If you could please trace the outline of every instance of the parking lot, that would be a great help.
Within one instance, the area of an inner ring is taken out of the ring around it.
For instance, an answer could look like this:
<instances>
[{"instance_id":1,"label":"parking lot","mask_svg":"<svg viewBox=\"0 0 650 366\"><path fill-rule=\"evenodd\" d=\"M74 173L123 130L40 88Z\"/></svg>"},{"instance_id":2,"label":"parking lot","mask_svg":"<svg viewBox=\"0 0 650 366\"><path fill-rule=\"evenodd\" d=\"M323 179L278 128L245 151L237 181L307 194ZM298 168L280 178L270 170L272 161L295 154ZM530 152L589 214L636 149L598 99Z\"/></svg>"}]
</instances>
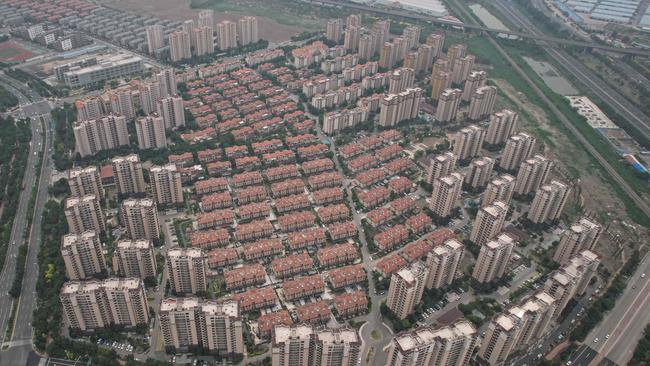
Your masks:
<instances>
[{"instance_id":1,"label":"parking lot","mask_svg":"<svg viewBox=\"0 0 650 366\"><path fill-rule=\"evenodd\" d=\"M96 342L97 345L103 347L113 349L119 353L133 353L134 349L135 348L131 345L127 343L121 343L116 341L104 340L100 338Z\"/></svg>"}]
</instances>

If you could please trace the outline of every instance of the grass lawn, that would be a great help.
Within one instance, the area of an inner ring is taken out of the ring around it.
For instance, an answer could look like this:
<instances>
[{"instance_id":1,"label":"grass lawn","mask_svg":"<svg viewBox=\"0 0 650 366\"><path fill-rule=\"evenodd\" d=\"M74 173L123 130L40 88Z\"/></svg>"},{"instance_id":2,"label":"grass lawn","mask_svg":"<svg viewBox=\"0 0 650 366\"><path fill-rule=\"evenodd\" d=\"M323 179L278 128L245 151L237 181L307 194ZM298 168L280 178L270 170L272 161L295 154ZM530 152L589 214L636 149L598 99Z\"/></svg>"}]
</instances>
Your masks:
<instances>
[{"instance_id":1,"label":"grass lawn","mask_svg":"<svg viewBox=\"0 0 650 366\"><path fill-rule=\"evenodd\" d=\"M371 333L371 337L376 340L377 340L381 339L381 335L377 330L373 330Z\"/></svg>"}]
</instances>

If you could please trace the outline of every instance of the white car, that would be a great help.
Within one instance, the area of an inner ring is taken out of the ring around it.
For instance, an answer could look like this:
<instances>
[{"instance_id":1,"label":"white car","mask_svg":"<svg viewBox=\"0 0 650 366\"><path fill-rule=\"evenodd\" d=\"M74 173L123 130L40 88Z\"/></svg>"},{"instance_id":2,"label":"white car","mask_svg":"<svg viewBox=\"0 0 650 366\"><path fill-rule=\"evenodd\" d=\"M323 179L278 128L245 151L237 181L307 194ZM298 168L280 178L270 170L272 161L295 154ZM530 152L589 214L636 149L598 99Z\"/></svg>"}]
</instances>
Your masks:
<instances>
[{"instance_id":1,"label":"white car","mask_svg":"<svg viewBox=\"0 0 650 366\"><path fill-rule=\"evenodd\" d=\"M595 338L594 341L594 343L598 343L599 339L600 338Z\"/></svg>"}]
</instances>

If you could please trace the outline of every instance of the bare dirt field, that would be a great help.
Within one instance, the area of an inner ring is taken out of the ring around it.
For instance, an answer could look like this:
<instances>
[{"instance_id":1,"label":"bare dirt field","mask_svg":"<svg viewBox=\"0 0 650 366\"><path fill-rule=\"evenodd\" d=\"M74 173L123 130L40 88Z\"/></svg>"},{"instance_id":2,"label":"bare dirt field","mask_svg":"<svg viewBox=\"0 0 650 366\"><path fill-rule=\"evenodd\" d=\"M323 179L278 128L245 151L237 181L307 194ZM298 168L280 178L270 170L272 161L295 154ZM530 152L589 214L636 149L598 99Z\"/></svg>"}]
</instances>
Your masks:
<instances>
[{"instance_id":1,"label":"bare dirt field","mask_svg":"<svg viewBox=\"0 0 650 366\"><path fill-rule=\"evenodd\" d=\"M196 18L197 14L201 9L194 9L190 7L190 0L102 0L101 4L114 8L140 14L152 15L164 19L183 20ZM306 28L300 26L281 24L275 20L258 15L259 25L260 37L271 42L280 42L288 40L291 36L306 30ZM219 22L225 20L235 21L245 15L250 15L255 12L219 11L218 8L215 12L215 21ZM246 10L241 5L241 10Z\"/></svg>"}]
</instances>

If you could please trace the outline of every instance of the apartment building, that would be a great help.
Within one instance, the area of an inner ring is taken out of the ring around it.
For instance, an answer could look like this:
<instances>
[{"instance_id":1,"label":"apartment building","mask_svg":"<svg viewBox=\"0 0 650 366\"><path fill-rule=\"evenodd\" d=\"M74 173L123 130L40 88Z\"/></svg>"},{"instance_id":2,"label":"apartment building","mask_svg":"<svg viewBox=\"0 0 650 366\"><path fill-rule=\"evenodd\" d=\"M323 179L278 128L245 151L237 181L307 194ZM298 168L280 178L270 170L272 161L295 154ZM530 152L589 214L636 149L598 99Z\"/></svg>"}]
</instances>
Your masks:
<instances>
[{"instance_id":1,"label":"apartment building","mask_svg":"<svg viewBox=\"0 0 650 366\"><path fill-rule=\"evenodd\" d=\"M498 201L502 202L509 205L515 190L516 180L512 175L507 174L503 174L491 180L488 184L482 199L481 207L486 207L491 205Z\"/></svg>"},{"instance_id":2,"label":"apartment building","mask_svg":"<svg viewBox=\"0 0 650 366\"><path fill-rule=\"evenodd\" d=\"M508 211L508 207L504 202L496 201L492 205L483 207L478 212L476 218L472 226L472 230L470 234L470 241L478 245L482 245L494 237L501 232Z\"/></svg>"},{"instance_id":3,"label":"apartment building","mask_svg":"<svg viewBox=\"0 0 650 366\"><path fill-rule=\"evenodd\" d=\"M572 257L585 250L593 250L602 232L602 226L593 220L587 217L582 217L563 232L558 246L553 257L554 261L560 264L566 264Z\"/></svg>"},{"instance_id":4,"label":"apartment building","mask_svg":"<svg viewBox=\"0 0 650 366\"><path fill-rule=\"evenodd\" d=\"M462 95L461 99L464 101L470 101L472 97L477 89L486 85L487 81L487 73L484 71L471 71L468 76L464 86Z\"/></svg>"},{"instance_id":5,"label":"apartment building","mask_svg":"<svg viewBox=\"0 0 650 366\"><path fill-rule=\"evenodd\" d=\"M459 366L469 365L474 349L479 343L478 332L472 323L464 319L450 325L438 328L428 327L423 327L399 333L394 336L389 346L386 365L391 366L432 365Z\"/></svg>"},{"instance_id":6,"label":"apartment building","mask_svg":"<svg viewBox=\"0 0 650 366\"><path fill-rule=\"evenodd\" d=\"M332 19L327 22L326 29L326 38L331 41L337 42L338 43L341 39L343 35L343 21L340 19Z\"/></svg>"},{"instance_id":7,"label":"apartment building","mask_svg":"<svg viewBox=\"0 0 650 366\"><path fill-rule=\"evenodd\" d=\"M431 88L432 86L431 97L433 100L438 101L438 105L440 105L440 99L443 92L455 89L451 89L451 74L440 67L437 67L438 64L434 64L431 79ZM444 98L447 105L444 109L448 112L441 112L441 118L446 115L449 119L451 113L449 111L453 105L449 102L456 102L456 110L459 103L454 98L456 97L456 93L450 94L452 93L447 92ZM453 114L455 118L455 113L453 113Z\"/></svg>"},{"instance_id":8,"label":"apartment building","mask_svg":"<svg viewBox=\"0 0 650 366\"><path fill-rule=\"evenodd\" d=\"M129 139L125 116L110 115L99 119L73 122L73 132L75 139L75 150L83 157L94 155L101 151L115 149L129 144Z\"/></svg>"},{"instance_id":9,"label":"apartment building","mask_svg":"<svg viewBox=\"0 0 650 366\"><path fill-rule=\"evenodd\" d=\"M426 280L428 273L426 266L422 263L418 261L413 263L408 267L400 270L392 274L386 304L390 310L394 313L397 318L404 319L412 312L416 304L420 302L426 284Z\"/></svg>"},{"instance_id":10,"label":"apartment building","mask_svg":"<svg viewBox=\"0 0 650 366\"><path fill-rule=\"evenodd\" d=\"M170 50L170 58L171 62L178 62L192 57L191 52L191 38L189 33L185 31L177 31L169 34L168 38L168 42Z\"/></svg>"},{"instance_id":11,"label":"apartment building","mask_svg":"<svg viewBox=\"0 0 650 366\"><path fill-rule=\"evenodd\" d=\"M385 127L394 126L403 121L412 119L417 117L420 107L422 92L421 88L409 88L396 94L389 94L381 100L381 103L379 119L379 125Z\"/></svg>"},{"instance_id":12,"label":"apartment building","mask_svg":"<svg viewBox=\"0 0 650 366\"><path fill-rule=\"evenodd\" d=\"M143 280L149 278L155 279L157 275L157 271L156 258L154 252L153 244L152 240L140 239L138 240L121 240L117 242L113 255L113 270L123 277L132 277L139 278Z\"/></svg>"},{"instance_id":13,"label":"apartment building","mask_svg":"<svg viewBox=\"0 0 650 366\"><path fill-rule=\"evenodd\" d=\"M144 150L149 149L158 149L165 148L167 145L165 129L163 118L157 115L151 115L135 119L135 124L138 143L139 148Z\"/></svg>"},{"instance_id":14,"label":"apartment building","mask_svg":"<svg viewBox=\"0 0 650 366\"><path fill-rule=\"evenodd\" d=\"M540 223L557 220L560 216L568 198L570 191L570 187L562 182L552 180L550 184L542 186L536 193L532 203L530 211L528 213L528 219L535 223Z\"/></svg>"},{"instance_id":15,"label":"apartment building","mask_svg":"<svg viewBox=\"0 0 650 366\"><path fill-rule=\"evenodd\" d=\"M536 143L536 138L527 133L521 132L511 136L507 140L499 165L503 169L509 171L513 171L518 169L521 166L522 162L530 158L534 151Z\"/></svg>"},{"instance_id":16,"label":"apartment building","mask_svg":"<svg viewBox=\"0 0 650 366\"><path fill-rule=\"evenodd\" d=\"M67 234L62 237L61 255L65 265L66 277L70 280L75 281L87 279L102 274L106 274L106 265L98 235L95 231L86 231L79 234Z\"/></svg>"},{"instance_id":17,"label":"apartment building","mask_svg":"<svg viewBox=\"0 0 650 366\"><path fill-rule=\"evenodd\" d=\"M427 170L426 182L429 184L433 184L434 181L438 179L449 175L455 171L457 162L457 156L450 152L447 152L434 156L431 160Z\"/></svg>"},{"instance_id":18,"label":"apartment building","mask_svg":"<svg viewBox=\"0 0 650 366\"><path fill-rule=\"evenodd\" d=\"M520 195L526 195L536 191L543 185L545 184L553 166L553 161L541 155L536 155L531 158L523 161L519 169L516 180L515 192Z\"/></svg>"},{"instance_id":19,"label":"apartment building","mask_svg":"<svg viewBox=\"0 0 650 366\"><path fill-rule=\"evenodd\" d=\"M194 52L196 56L200 56L214 53L214 30L212 26L201 26L194 29L193 34L195 47Z\"/></svg>"},{"instance_id":20,"label":"apartment building","mask_svg":"<svg viewBox=\"0 0 650 366\"><path fill-rule=\"evenodd\" d=\"M113 114L125 117L128 122L132 121L136 115L136 111L131 87L127 86L123 86L116 89L109 89L102 97L108 100L107 104L110 105L110 109Z\"/></svg>"},{"instance_id":21,"label":"apartment building","mask_svg":"<svg viewBox=\"0 0 650 366\"><path fill-rule=\"evenodd\" d=\"M216 28L217 40L219 50L225 50L237 47L237 27L236 23L229 21L223 21L218 23Z\"/></svg>"},{"instance_id":22,"label":"apartment building","mask_svg":"<svg viewBox=\"0 0 650 366\"><path fill-rule=\"evenodd\" d=\"M462 243L456 239L448 239L441 245L436 246L427 254L426 265L428 269L428 274L426 280L426 287L429 289L439 289L452 284L456 277L460 263L462 259L464 251L464 247Z\"/></svg>"},{"instance_id":23,"label":"apartment building","mask_svg":"<svg viewBox=\"0 0 650 366\"><path fill-rule=\"evenodd\" d=\"M335 330L331 329L316 330L308 325L297 325L293 326L279 325L272 330L272 366L300 366L327 365L354 366L358 364L360 358L361 340L356 330L344 328Z\"/></svg>"},{"instance_id":24,"label":"apartment building","mask_svg":"<svg viewBox=\"0 0 650 366\"><path fill-rule=\"evenodd\" d=\"M419 45L419 41L421 32L421 28L418 26L416 26L411 25L404 28L402 34L406 39L407 41L407 49L411 49L416 47Z\"/></svg>"},{"instance_id":25,"label":"apartment building","mask_svg":"<svg viewBox=\"0 0 650 366\"><path fill-rule=\"evenodd\" d=\"M497 88L494 86L483 86L476 89L472 95L470 103L468 116L470 120L479 120L488 116L493 113L497 94Z\"/></svg>"},{"instance_id":26,"label":"apartment building","mask_svg":"<svg viewBox=\"0 0 650 366\"><path fill-rule=\"evenodd\" d=\"M259 34L258 23L258 19L253 16L244 16L238 20L237 27L239 43L241 45L247 45L253 43L257 43L260 39Z\"/></svg>"},{"instance_id":27,"label":"apartment building","mask_svg":"<svg viewBox=\"0 0 650 366\"><path fill-rule=\"evenodd\" d=\"M507 138L515 134L518 129L518 114L508 109L504 109L491 115L485 139L485 142L492 145L498 145L505 142Z\"/></svg>"},{"instance_id":28,"label":"apartment building","mask_svg":"<svg viewBox=\"0 0 650 366\"><path fill-rule=\"evenodd\" d=\"M160 88L160 97L163 98L175 95L177 94L177 85L174 68L167 68L154 75L156 79Z\"/></svg>"},{"instance_id":29,"label":"apartment building","mask_svg":"<svg viewBox=\"0 0 650 366\"><path fill-rule=\"evenodd\" d=\"M480 252L473 270L472 277L477 281L481 283L487 283L500 278L504 275L512 253L515 244L515 240L507 234L503 233L500 236L481 245Z\"/></svg>"},{"instance_id":30,"label":"apartment building","mask_svg":"<svg viewBox=\"0 0 650 366\"><path fill-rule=\"evenodd\" d=\"M156 103L160 98L160 84L156 81L152 81L146 82L140 82L137 86L138 93L139 97L139 104L144 114L148 115L154 112L156 108Z\"/></svg>"},{"instance_id":31,"label":"apartment building","mask_svg":"<svg viewBox=\"0 0 650 366\"><path fill-rule=\"evenodd\" d=\"M368 34L362 34L359 39L358 52L359 58L362 60L369 60L375 56L376 52L376 39L374 33Z\"/></svg>"},{"instance_id":32,"label":"apartment building","mask_svg":"<svg viewBox=\"0 0 650 366\"><path fill-rule=\"evenodd\" d=\"M81 121L94 120L99 119L105 115L105 110L103 101L100 97L94 96L96 97L87 97L75 101L75 107L77 111L77 121Z\"/></svg>"},{"instance_id":33,"label":"apartment building","mask_svg":"<svg viewBox=\"0 0 650 366\"><path fill-rule=\"evenodd\" d=\"M144 193L146 189L142 165L140 161L139 156L135 154L130 155L114 157L111 161L112 170L118 193L124 195L129 195L139 193Z\"/></svg>"},{"instance_id":34,"label":"apartment building","mask_svg":"<svg viewBox=\"0 0 650 366\"><path fill-rule=\"evenodd\" d=\"M68 225L70 233L77 234L81 234L87 231L94 231L98 233L106 231L106 224L104 215L97 197L91 194L80 197L69 197L64 202L64 212Z\"/></svg>"},{"instance_id":35,"label":"apartment building","mask_svg":"<svg viewBox=\"0 0 650 366\"><path fill-rule=\"evenodd\" d=\"M203 251L198 248L185 248L175 247L167 251L167 260L166 264L169 275L171 289L175 295L205 293L207 289L207 281L206 276L207 268L207 261Z\"/></svg>"},{"instance_id":36,"label":"apartment building","mask_svg":"<svg viewBox=\"0 0 650 366\"><path fill-rule=\"evenodd\" d=\"M415 80L415 70L411 68L403 67L392 71L389 75L389 83L388 94L395 94L400 93L405 90L413 88Z\"/></svg>"},{"instance_id":37,"label":"apartment building","mask_svg":"<svg viewBox=\"0 0 650 366\"><path fill-rule=\"evenodd\" d=\"M79 197L90 194L94 195L97 197L103 197L104 192L99 169L95 166L89 166L85 168L75 167L67 171L67 182L72 196Z\"/></svg>"},{"instance_id":38,"label":"apartment building","mask_svg":"<svg viewBox=\"0 0 650 366\"><path fill-rule=\"evenodd\" d=\"M351 26L346 28L343 35L344 41L343 48L353 53L359 49L359 44L361 33L361 27L357 26Z\"/></svg>"},{"instance_id":39,"label":"apartment building","mask_svg":"<svg viewBox=\"0 0 650 366\"><path fill-rule=\"evenodd\" d=\"M478 352L478 357L491 366L501 365L515 349L521 328L521 325L518 318L508 313L501 313L489 323L486 333Z\"/></svg>"},{"instance_id":40,"label":"apartment building","mask_svg":"<svg viewBox=\"0 0 650 366\"><path fill-rule=\"evenodd\" d=\"M524 300L519 304L511 307L506 312L515 317L520 325L520 330L514 348L519 349L525 348L546 335L549 330L549 325L553 318L556 308L556 300L550 295L544 291L540 291Z\"/></svg>"},{"instance_id":41,"label":"apartment building","mask_svg":"<svg viewBox=\"0 0 650 366\"><path fill-rule=\"evenodd\" d=\"M440 217L448 217L454 207L456 202L460 196L461 188L462 188L463 176L459 173L452 173L449 175L436 179L433 183L433 189L429 207L433 213Z\"/></svg>"},{"instance_id":42,"label":"apartment building","mask_svg":"<svg viewBox=\"0 0 650 366\"><path fill-rule=\"evenodd\" d=\"M585 293L585 291L590 281L597 272L597 268L600 262L600 258L594 253L589 250L583 250L572 258L558 269L550 274L544 285L544 290L556 300L556 308L554 316L559 315L574 296L579 296Z\"/></svg>"},{"instance_id":43,"label":"apartment building","mask_svg":"<svg viewBox=\"0 0 650 366\"><path fill-rule=\"evenodd\" d=\"M84 332L89 332L113 326L122 326L128 328L140 326L147 326L149 322L149 308L142 280L135 278L109 278L104 280L78 281L72 281L64 283L60 292L60 297L66 326Z\"/></svg>"},{"instance_id":44,"label":"apartment building","mask_svg":"<svg viewBox=\"0 0 650 366\"><path fill-rule=\"evenodd\" d=\"M184 200L182 189L181 175L175 164L169 164L162 166L152 166L150 169L150 178L153 197L157 204L164 205L182 204Z\"/></svg>"},{"instance_id":45,"label":"apartment building","mask_svg":"<svg viewBox=\"0 0 650 366\"><path fill-rule=\"evenodd\" d=\"M462 129L456 133L454 141L453 152L458 158L461 162L462 161L476 157L480 155L481 148L483 144L485 136L485 130L476 125L472 125Z\"/></svg>"},{"instance_id":46,"label":"apartment building","mask_svg":"<svg viewBox=\"0 0 650 366\"><path fill-rule=\"evenodd\" d=\"M185 115L182 97L175 95L170 95L172 96L163 97L156 102L156 108L157 114L164 120L164 128L169 129L175 129L179 127L185 126Z\"/></svg>"},{"instance_id":47,"label":"apartment building","mask_svg":"<svg viewBox=\"0 0 650 366\"><path fill-rule=\"evenodd\" d=\"M158 315L161 330L164 340L165 348L170 351L177 352L187 352L199 347L209 353L222 355L243 354L245 349L243 334L244 327L240 312L240 307L237 302L228 300L219 303L215 301L201 299L193 297L185 298L167 298L162 301Z\"/></svg>"},{"instance_id":48,"label":"apartment building","mask_svg":"<svg viewBox=\"0 0 650 366\"><path fill-rule=\"evenodd\" d=\"M147 47L149 54L154 55L156 51L164 46L164 35L163 30L164 32L163 26L159 24L155 24L146 27L145 29L146 35Z\"/></svg>"},{"instance_id":49,"label":"apartment building","mask_svg":"<svg viewBox=\"0 0 650 366\"><path fill-rule=\"evenodd\" d=\"M466 183L473 188L477 189L486 186L491 175L493 170L494 164L494 159L487 157L481 157L476 159L472 160L469 167L469 173L466 175L465 180Z\"/></svg>"},{"instance_id":50,"label":"apartment building","mask_svg":"<svg viewBox=\"0 0 650 366\"><path fill-rule=\"evenodd\" d=\"M457 84L464 83L467 79L470 73L474 66L475 60L475 55L465 55L467 56L459 57L454 59L450 59L450 65L452 65L452 82Z\"/></svg>"},{"instance_id":51,"label":"apartment building","mask_svg":"<svg viewBox=\"0 0 650 366\"><path fill-rule=\"evenodd\" d=\"M434 50L434 57L440 57L442 53L445 37L444 33L430 33L426 40L426 44L432 46Z\"/></svg>"},{"instance_id":52,"label":"apartment building","mask_svg":"<svg viewBox=\"0 0 650 366\"><path fill-rule=\"evenodd\" d=\"M445 88L439 95L438 100L438 104L436 109L435 120L442 123L447 123L455 121L459 109L461 98L462 93L460 89Z\"/></svg>"}]
</instances>

